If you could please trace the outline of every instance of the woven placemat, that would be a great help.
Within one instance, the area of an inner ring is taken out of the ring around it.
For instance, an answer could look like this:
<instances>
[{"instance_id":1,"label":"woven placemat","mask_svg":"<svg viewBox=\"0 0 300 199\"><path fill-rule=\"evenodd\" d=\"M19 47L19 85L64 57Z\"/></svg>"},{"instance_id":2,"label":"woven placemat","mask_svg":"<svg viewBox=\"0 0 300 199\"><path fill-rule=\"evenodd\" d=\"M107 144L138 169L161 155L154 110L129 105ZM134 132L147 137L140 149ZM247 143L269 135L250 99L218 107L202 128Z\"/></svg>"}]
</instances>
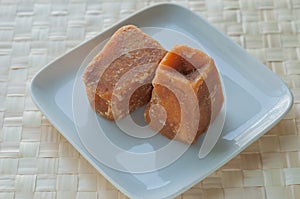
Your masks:
<instances>
[{"instance_id":1,"label":"woven placemat","mask_svg":"<svg viewBox=\"0 0 300 199\"><path fill-rule=\"evenodd\" d=\"M125 199L126 197L97 172L57 131L38 110L32 102L28 90L28 86L34 74L47 63L86 39L91 37L131 13L159 1L114 1L54 0L51 4L44 0L29 1L2 0L0 6L0 198L6 199L15 198L36 198L50 199L55 198L116 199ZM218 0L212 1L206 0L179 0L174 1L187 7L201 15L264 63L287 83L295 98L294 105L292 109L284 119L275 127L220 169L177 198L188 199L250 199L254 198L263 199L300 199L300 193L300 47L300 0Z\"/></svg>"}]
</instances>

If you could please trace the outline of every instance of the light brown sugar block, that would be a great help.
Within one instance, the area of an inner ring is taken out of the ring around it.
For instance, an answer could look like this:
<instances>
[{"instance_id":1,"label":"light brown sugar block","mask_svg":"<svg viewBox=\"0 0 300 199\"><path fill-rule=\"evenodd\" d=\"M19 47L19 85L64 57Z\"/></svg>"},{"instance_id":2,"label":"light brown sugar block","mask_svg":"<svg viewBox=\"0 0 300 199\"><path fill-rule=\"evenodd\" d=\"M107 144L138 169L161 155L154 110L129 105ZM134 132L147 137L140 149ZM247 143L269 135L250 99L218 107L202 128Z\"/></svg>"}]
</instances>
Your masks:
<instances>
[{"instance_id":1,"label":"light brown sugar block","mask_svg":"<svg viewBox=\"0 0 300 199\"><path fill-rule=\"evenodd\" d=\"M176 45L163 59L157 69L153 82L153 86L152 97L144 112L145 119L153 129L159 132L170 139L174 139L187 143L194 143L200 135L206 131L211 121L215 119L216 115L220 112L224 99L219 75L214 62L212 58L200 51L184 45Z\"/></svg>"},{"instance_id":2,"label":"light brown sugar block","mask_svg":"<svg viewBox=\"0 0 300 199\"><path fill-rule=\"evenodd\" d=\"M116 120L121 118L150 101L152 88L151 82L154 76L156 68L166 52L164 48L156 41L136 27L132 25L127 25L117 30L99 53L94 58L84 71L83 80L88 98L93 109L99 114L105 118L111 120Z\"/></svg>"}]
</instances>

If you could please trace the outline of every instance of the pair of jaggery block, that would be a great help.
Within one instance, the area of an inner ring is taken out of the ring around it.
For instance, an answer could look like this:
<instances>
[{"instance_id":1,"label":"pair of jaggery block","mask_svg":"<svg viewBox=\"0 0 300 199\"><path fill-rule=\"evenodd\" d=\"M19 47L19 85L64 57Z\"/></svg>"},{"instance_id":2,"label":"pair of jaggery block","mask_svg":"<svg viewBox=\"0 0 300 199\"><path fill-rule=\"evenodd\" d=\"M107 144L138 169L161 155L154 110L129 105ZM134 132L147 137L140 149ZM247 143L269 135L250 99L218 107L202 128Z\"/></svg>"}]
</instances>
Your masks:
<instances>
[{"instance_id":1,"label":"pair of jaggery block","mask_svg":"<svg viewBox=\"0 0 300 199\"><path fill-rule=\"evenodd\" d=\"M90 103L95 112L109 120L119 120L138 108L147 104L144 114L145 119L152 129L171 139L175 139L187 143L194 143L201 134L205 132L220 110L224 100L219 75L215 65L213 59L201 51L184 45L175 45L169 52L162 47L158 42L133 25L128 25L117 30L104 47L86 68L83 77L87 95Z\"/></svg>"}]
</instances>

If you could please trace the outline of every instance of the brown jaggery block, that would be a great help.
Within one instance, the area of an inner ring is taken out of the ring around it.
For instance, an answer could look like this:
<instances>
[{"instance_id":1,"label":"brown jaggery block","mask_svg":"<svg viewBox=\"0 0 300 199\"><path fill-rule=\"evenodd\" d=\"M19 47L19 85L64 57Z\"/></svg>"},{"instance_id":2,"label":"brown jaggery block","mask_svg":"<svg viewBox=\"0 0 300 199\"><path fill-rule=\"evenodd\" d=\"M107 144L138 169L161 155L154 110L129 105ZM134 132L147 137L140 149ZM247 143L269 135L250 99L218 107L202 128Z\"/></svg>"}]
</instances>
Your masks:
<instances>
[{"instance_id":1,"label":"brown jaggery block","mask_svg":"<svg viewBox=\"0 0 300 199\"><path fill-rule=\"evenodd\" d=\"M93 109L100 115L109 120L117 120L127 115L131 112L149 102L151 96L152 86L151 82L154 76L156 68L163 57L166 53L165 49L156 41L135 26L131 25L127 25L122 27L116 31L100 52L98 53L84 71L83 80L89 101Z\"/></svg>"},{"instance_id":2,"label":"brown jaggery block","mask_svg":"<svg viewBox=\"0 0 300 199\"><path fill-rule=\"evenodd\" d=\"M203 52L184 45L175 45L171 51L167 53L157 68L155 76L152 82L153 86L152 97L146 108L144 113L145 119L154 130L159 132L170 139L175 139L189 144L195 142L202 133L206 132L210 124L215 118L220 111L222 107L224 99L219 75L215 65L214 60Z\"/></svg>"}]
</instances>

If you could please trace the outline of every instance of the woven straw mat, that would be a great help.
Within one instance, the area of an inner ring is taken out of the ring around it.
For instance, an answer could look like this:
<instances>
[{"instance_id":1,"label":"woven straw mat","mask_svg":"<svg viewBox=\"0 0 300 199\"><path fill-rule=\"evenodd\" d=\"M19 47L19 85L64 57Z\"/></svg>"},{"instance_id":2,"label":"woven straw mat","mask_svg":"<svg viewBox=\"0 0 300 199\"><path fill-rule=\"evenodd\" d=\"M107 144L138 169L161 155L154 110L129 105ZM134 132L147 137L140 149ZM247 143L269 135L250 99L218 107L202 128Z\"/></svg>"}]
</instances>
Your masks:
<instances>
[{"instance_id":1,"label":"woven straw mat","mask_svg":"<svg viewBox=\"0 0 300 199\"><path fill-rule=\"evenodd\" d=\"M0 198L6 199L15 198L41 198L46 199L77 198L92 199L96 198L107 199L123 199L127 197L119 191L91 166L49 122L41 113L33 103L28 91L28 87L33 76L42 67L54 59L83 41L92 37L119 20L132 13L147 6L159 2L154 0L142 1L132 0L128 1L64 0L54 0L50 3L46 0L0 0L0 186ZM254 198L263 199L300 199L300 193L300 44L300 0L294 0L189 0L172 1L187 7L205 18L262 62L284 80L291 90L295 98L293 108L278 125L271 130L225 165L198 184L176 198L187 199L250 199Z\"/></svg>"}]
</instances>

